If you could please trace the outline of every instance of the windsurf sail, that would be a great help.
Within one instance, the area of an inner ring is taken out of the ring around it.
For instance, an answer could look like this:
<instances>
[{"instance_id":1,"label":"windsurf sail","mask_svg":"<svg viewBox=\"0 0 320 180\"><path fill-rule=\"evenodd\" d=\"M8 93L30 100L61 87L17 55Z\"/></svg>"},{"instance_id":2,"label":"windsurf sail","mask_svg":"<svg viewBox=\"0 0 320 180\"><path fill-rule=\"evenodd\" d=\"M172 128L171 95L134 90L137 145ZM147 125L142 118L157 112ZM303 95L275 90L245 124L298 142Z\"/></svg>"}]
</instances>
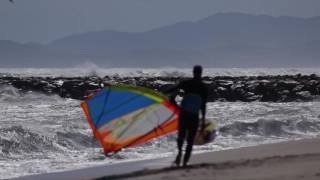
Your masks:
<instances>
[{"instance_id":1,"label":"windsurf sail","mask_svg":"<svg viewBox=\"0 0 320 180\"><path fill-rule=\"evenodd\" d=\"M84 111L94 135L100 142L103 148L105 153L115 153L123 148L130 147L145 143L152 139L172 133L176 131L178 126L179 108L170 103L167 97L155 91L145 88L126 85L109 85L84 101L81 105Z\"/></svg>"}]
</instances>

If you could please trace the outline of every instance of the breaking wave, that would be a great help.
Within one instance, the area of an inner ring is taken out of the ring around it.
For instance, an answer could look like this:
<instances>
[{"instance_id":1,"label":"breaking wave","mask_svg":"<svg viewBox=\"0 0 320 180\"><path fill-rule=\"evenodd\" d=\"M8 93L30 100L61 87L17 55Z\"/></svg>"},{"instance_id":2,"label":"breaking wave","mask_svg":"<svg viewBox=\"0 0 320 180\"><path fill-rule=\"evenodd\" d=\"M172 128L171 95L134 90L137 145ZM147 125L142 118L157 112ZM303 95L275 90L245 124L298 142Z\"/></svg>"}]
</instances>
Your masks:
<instances>
[{"instance_id":1,"label":"breaking wave","mask_svg":"<svg viewBox=\"0 0 320 180\"><path fill-rule=\"evenodd\" d=\"M42 152L48 150L57 150L53 143L54 142L52 137L45 136L32 131L32 130L24 128L21 126L10 126L12 127L5 128L1 128L0 131L0 135L1 133L0 139L1 153L6 154L25 154L37 152Z\"/></svg>"},{"instance_id":2,"label":"breaking wave","mask_svg":"<svg viewBox=\"0 0 320 180\"><path fill-rule=\"evenodd\" d=\"M192 76L191 67L187 68L161 67L156 69L148 68L100 68L96 65L88 60L82 64L78 65L73 68L10 68L0 68L0 76L28 76L51 77L68 77L87 76L92 74L97 75L101 77L108 75L109 76L121 76L125 77L142 76L154 77L157 76ZM204 76L256 76L279 75L286 75L305 74L303 75L318 74L320 72L318 68L226 68L204 68Z\"/></svg>"},{"instance_id":3,"label":"breaking wave","mask_svg":"<svg viewBox=\"0 0 320 180\"><path fill-rule=\"evenodd\" d=\"M10 101L12 99L16 100L15 99L20 96L20 91L19 93L18 89L14 88L13 86L7 85L0 85L0 100L4 102L5 101Z\"/></svg>"},{"instance_id":4,"label":"breaking wave","mask_svg":"<svg viewBox=\"0 0 320 180\"><path fill-rule=\"evenodd\" d=\"M30 174L52 172L63 169L73 169L101 163L118 162L125 160L130 160L160 157L172 155L176 152L176 135L165 137L137 147L126 149L114 156L105 158L98 142L92 140L92 132L80 107L80 101L52 96L34 92L23 92L11 86L0 85L0 163L0 178L10 178ZM270 103L254 102L250 103L236 102L215 102L208 104L208 110L207 114L209 119L215 119L219 128L219 134L215 142L200 147L195 147L195 151L208 150L212 151L235 148L242 146L256 145L260 143L269 143L273 139L290 140L298 138L308 138L320 135L320 119L319 114L320 102L308 102Z\"/></svg>"},{"instance_id":5,"label":"breaking wave","mask_svg":"<svg viewBox=\"0 0 320 180\"><path fill-rule=\"evenodd\" d=\"M61 101L61 98L57 95L47 95L43 93L39 92L27 91L22 91L10 85L0 85L0 101L2 101L4 103L15 103L19 101L26 102L32 104L33 101L36 100L41 100L42 102L49 101Z\"/></svg>"},{"instance_id":6,"label":"breaking wave","mask_svg":"<svg viewBox=\"0 0 320 180\"><path fill-rule=\"evenodd\" d=\"M306 135L314 133L320 133L320 121L316 121L302 120L298 121L288 120L281 120L283 121L275 120L271 120L261 119L255 122L241 122L237 121L230 124L224 126L219 129L220 135L225 136L236 136L253 135L257 135L265 137L271 136L280 137L285 137L297 135L302 135L306 134Z\"/></svg>"}]
</instances>

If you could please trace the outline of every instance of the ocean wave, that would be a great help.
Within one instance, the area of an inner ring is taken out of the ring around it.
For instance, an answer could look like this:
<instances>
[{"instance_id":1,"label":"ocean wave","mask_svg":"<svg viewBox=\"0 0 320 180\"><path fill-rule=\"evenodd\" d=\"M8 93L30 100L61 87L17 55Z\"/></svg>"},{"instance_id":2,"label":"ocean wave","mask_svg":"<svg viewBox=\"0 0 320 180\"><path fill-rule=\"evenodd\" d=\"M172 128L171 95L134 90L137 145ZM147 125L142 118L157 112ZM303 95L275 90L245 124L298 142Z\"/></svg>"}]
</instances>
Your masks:
<instances>
[{"instance_id":1,"label":"ocean wave","mask_svg":"<svg viewBox=\"0 0 320 180\"><path fill-rule=\"evenodd\" d=\"M127 160L172 156L176 153L176 134L152 141L140 146L125 149L114 156L106 158L98 141L93 139L92 131L80 106L81 101L33 92L24 92L9 86L0 86L0 96L7 98L0 102L1 107L0 112L0 161L7 165L0 170L3 179L42 172L52 172L56 170L80 168L100 163L119 162ZM274 139L289 140L296 138L307 138L314 135L320 135L319 102L295 102L281 103L259 102L246 103L242 102L216 102L208 103L207 114L208 119L216 119L220 132L216 140L212 143L202 146L196 146L193 152L206 151L213 151L267 143ZM31 168L29 164L36 164Z\"/></svg>"},{"instance_id":2,"label":"ocean wave","mask_svg":"<svg viewBox=\"0 0 320 180\"><path fill-rule=\"evenodd\" d=\"M306 135L314 133L320 133L320 121L298 120L300 121L292 120L280 120L282 121L277 120L259 119L258 121L252 122L246 122L236 121L230 124L224 126L219 129L220 135L225 136L237 136L258 135L264 137L274 136L279 137L298 135L306 134Z\"/></svg>"},{"instance_id":3,"label":"ocean wave","mask_svg":"<svg viewBox=\"0 0 320 180\"><path fill-rule=\"evenodd\" d=\"M57 132L56 133L55 140L56 142L59 146L67 148L69 150L80 150L84 148L100 148L100 144L92 137L92 134L85 134L78 131L65 131L63 132L59 131Z\"/></svg>"},{"instance_id":4,"label":"ocean wave","mask_svg":"<svg viewBox=\"0 0 320 180\"><path fill-rule=\"evenodd\" d=\"M98 143L93 141L91 134L80 133L80 131L66 132L56 131L58 132L43 133L36 130L21 126L10 126L12 127L0 128L0 155L8 157L6 158L14 157L18 155L22 155L23 156L27 154L40 155L44 153L46 157L49 153L58 153L63 154L69 151L82 150L88 148L98 148L100 147Z\"/></svg>"},{"instance_id":5,"label":"ocean wave","mask_svg":"<svg viewBox=\"0 0 320 180\"><path fill-rule=\"evenodd\" d=\"M45 77L71 77L86 76L94 74L101 77L108 76L133 77L145 76L149 77L166 76L183 77L192 76L192 72L191 68L160 67L156 69L152 68L99 68L94 65L90 65L89 68L85 66L78 66L74 68L0 68L0 76L15 76L28 77L32 76ZM319 68L204 68L204 76L255 76L278 75L294 75L299 73L304 75L317 74L319 75Z\"/></svg>"},{"instance_id":6,"label":"ocean wave","mask_svg":"<svg viewBox=\"0 0 320 180\"><path fill-rule=\"evenodd\" d=\"M40 100L44 102L47 101L60 101L63 99L57 95L53 94L47 94L39 92L30 91L26 91L20 90L16 88L11 85L0 85L0 102L4 102L8 103L17 102L19 101L21 103L25 102L27 103L31 103L35 100Z\"/></svg>"},{"instance_id":7,"label":"ocean wave","mask_svg":"<svg viewBox=\"0 0 320 180\"><path fill-rule=\"evenodd\" d=\"M18 89L17 89L10 85L0 85L0 101L6 101L14 99L16 99L16 98L21 96L21 95Z\"/></svg>"},{"instance_id":8,"label":"ocean wave","mask_svg":"<svg viewBox=\"0 0 320 180\"><path fill-rule=\"evenodd\" d=\"M6 128L1 128L0 131L0 141L1 153L6 154L25 154L39 152L46 150L57 150L55 146L53 144L53 138L39 134L29 129L24 128L21 126L14 126Z\"/></svg>"}]
</instances>

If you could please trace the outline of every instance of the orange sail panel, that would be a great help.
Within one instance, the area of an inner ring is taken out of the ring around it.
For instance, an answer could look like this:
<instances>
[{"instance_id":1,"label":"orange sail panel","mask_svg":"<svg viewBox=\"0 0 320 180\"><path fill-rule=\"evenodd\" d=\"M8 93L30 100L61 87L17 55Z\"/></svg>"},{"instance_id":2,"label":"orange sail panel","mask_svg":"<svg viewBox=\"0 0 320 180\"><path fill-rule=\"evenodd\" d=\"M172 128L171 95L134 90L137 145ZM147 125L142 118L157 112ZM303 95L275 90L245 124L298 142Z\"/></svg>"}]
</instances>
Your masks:
<instances>
[{"instance_id":1,"label":"orange sail panel","mask_svg":"<svg viewBox=\"0 0 320 180\"><path fill-rule=\"evenodd\" d=\"M152 139L172 133L177 130L178 123L179 109L168 101L167 97L155 91L145 88L126 85L110 85L89 98L81 104L94 135L100 141L105 153L115 153L123 148L130 147L145 143Z\"/></svg>"}]
</instances>

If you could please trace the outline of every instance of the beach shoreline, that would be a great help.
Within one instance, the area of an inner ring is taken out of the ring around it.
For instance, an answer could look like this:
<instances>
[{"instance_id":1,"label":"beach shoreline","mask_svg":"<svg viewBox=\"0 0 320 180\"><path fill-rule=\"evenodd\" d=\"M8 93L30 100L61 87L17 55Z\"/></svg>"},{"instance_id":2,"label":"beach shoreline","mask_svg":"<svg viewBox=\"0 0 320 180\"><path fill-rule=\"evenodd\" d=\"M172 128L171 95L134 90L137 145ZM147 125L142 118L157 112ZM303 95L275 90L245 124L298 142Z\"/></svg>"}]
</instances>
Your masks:
<instances>
[{"instance_id":1,"label":"beach shoreline","mask_svg":"<svg viewBox=\"0 0 320 180\"><path fill-rule=\"evenodd\" d=\"M34 175L17 178L22 180L35 179L113 179L137 179L141 180L154 179L213 179L279 179L320 179L320 138L313 139L308 139L276 143L228 150L195 154L191 157L190 166L186 168L172 168L171 164L173 157L146 160L114 164L62 172Z\"/></svg>"}]
</instances>

